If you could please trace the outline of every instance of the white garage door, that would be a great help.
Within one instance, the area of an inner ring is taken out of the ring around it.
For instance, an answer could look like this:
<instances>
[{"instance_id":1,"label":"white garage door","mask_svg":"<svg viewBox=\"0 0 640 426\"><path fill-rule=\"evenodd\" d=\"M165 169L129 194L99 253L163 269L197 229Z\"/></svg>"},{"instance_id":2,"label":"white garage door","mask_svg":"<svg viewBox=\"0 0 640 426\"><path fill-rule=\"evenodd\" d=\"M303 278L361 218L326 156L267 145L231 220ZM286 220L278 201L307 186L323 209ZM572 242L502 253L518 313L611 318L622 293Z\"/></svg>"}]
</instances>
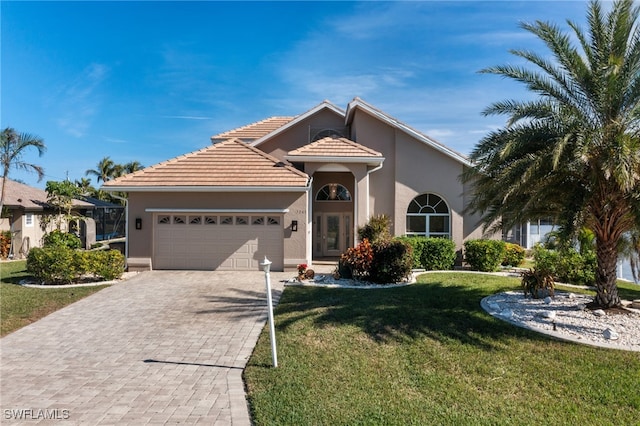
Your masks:
<instances>
[{"instance_id":1,"label":"white garage door","mask_svg":"<svg viewBox=\"0 0 640 426\"><path fill-rule=\"evenodd\" d=\"M163 214L154 214L154 242L153 269L227 270L259 270L265 255L273 262L272 269L283 270L283 231L281 215L239 214L220 215L216 214Z\"/></svg>"}]
</instances>

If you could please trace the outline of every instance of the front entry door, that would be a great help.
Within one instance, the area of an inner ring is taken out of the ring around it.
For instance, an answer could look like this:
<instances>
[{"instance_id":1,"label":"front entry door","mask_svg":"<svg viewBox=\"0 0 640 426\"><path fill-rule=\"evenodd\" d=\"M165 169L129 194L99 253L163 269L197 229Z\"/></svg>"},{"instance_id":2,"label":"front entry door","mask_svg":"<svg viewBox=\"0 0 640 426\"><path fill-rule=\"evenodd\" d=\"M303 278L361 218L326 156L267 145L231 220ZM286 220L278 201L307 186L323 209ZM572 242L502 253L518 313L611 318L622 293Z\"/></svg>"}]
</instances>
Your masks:
<instances>
[{"instance_id":1,"label":"front entry door","mask_svg":"<svg viewBox=\"0 0 640 426\"><path fill-rule=\"evenodd\" d=\"M350 213L324 213L317 216L316 225L319 224L316 235L321 239L321 251L320 256L325 257L336 257L343 253L346 249L352 245L352 222Z\"/></svg>"}]
</instances>

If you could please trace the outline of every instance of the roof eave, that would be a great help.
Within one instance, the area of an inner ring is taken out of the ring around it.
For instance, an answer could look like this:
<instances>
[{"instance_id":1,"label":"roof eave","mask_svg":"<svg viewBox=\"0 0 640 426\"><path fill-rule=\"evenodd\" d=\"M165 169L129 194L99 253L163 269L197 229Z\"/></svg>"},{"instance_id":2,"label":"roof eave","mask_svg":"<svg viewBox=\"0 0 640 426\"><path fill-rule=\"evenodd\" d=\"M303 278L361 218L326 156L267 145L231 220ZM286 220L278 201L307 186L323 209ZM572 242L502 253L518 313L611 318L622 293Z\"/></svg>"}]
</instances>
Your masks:
<instances>
[{"instance_id":1,"label":"roof eave","mask_svg":"<svg viewBox=\"0 0 640 426\"><path fill-rule=\"evenodd\" d=\"M353 116L357 108L361 108L369 114L378 118L384 122L402 131L428 145L440 152L467 166L471 166L472 165L469 159L465 156L455 151L450 149L443 145L432 140L428 137L405 124L372 107L361 99L359 98L354 98L348 105L345 115L345 123L347 124L353 120Z\"/></svg>"},{"instance_id":2,"label":"roof eave","mask_svg":"<svg viewBox=\"0 0 640 426\"><path fill-rule=\"evenodd\" d=\"M352 156L354 157L344 156L316 156L302 155L298 156L294 155L288 155L284 158L291 162L327 163L352 163L365 164L375 166L382 164L386 157L360 157Z\"/></svg>"},{"instance_id":3,"label":"roof eave","mask_svg":"<svg viewBox=\"0 0 640 426\"><path fill-rule=\"evenodd\" d=\"M310 187L310 182L303 186L201 186L197 185L187 186L125 186L101 187L100 189L109 192L304 192L308 191Z\"/></svg>"}]
</instances>

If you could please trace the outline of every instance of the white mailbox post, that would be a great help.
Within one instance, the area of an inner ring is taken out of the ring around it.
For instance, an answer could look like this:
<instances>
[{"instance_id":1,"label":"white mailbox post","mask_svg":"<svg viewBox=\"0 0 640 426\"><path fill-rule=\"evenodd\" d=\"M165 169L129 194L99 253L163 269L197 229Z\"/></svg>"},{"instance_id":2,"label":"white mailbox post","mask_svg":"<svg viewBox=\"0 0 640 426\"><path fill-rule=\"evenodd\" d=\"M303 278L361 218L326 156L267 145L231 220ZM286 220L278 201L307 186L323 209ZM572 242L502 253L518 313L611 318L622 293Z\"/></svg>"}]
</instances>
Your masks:
<instances>
[{"instance_id":1,"label":"white mailbox post","mask_svg":"<svg viewBox=\"0 0 640 426\"><path fill-rule=\"evenodd\" d=\"M274 368L278 366L275 330L273 314L273 307L271 290L270 275L270 267L272 262L268 260L265 255L264 261L260 264L263 268L265 275L265 279L267 296L268 314L268 318L270 333L270 337L272 353L273 364Z\"/></svg>"}]
</instances>

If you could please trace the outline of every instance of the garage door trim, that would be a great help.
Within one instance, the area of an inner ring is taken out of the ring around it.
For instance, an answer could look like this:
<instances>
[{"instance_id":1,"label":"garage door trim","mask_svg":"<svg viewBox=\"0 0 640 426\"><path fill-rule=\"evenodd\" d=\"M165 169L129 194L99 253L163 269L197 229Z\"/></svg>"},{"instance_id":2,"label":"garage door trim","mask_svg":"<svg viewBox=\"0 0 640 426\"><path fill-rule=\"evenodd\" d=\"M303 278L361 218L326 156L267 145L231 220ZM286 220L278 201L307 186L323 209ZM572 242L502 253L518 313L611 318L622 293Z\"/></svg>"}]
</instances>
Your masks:
<instances>
[{"instance_id":1,"label":"garage door trim","mask_svg":"<svg viewBox=\"0 0 640 426\"><path fill-rule=\"evenodd\" d=\"M157 208L147 208L144 212L157 213L253 213L276 214L281 214L288 213L290 209L187 209Z\"/></svg>"}]
</instances>

